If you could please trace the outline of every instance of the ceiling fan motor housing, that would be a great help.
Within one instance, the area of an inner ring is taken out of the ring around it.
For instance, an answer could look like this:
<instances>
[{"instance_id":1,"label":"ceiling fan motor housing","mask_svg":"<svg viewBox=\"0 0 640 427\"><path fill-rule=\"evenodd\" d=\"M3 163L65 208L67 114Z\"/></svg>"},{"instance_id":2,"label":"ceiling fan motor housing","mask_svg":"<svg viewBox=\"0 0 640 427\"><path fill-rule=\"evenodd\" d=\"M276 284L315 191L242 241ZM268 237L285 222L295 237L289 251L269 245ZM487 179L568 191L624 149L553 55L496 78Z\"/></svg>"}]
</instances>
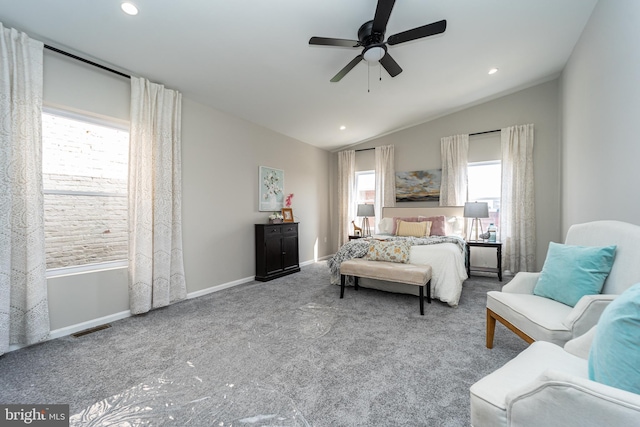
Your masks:
<instances>
[{"instance_id":1,"label":"ceiling fan motor housing","mask_svg":"<svg viewBox=\"0 0 640 427\"><path fill-rule=\"evenodd\" d=\"M373 33L373 20L365 22L359 29L358 32L358 38L362 46L367 47L371 45L382 45L384 41L384 33Z\"/></svg>"}]
</instances>

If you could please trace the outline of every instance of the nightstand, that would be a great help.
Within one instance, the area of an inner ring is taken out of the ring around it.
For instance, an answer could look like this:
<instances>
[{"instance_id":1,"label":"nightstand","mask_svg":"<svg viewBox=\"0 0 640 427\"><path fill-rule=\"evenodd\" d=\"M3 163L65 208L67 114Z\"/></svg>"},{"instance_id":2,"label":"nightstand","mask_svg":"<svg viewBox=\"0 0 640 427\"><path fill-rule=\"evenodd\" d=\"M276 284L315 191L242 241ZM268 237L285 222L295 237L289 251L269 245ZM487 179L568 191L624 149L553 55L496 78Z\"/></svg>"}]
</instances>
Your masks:
<instances>
[{"instance_id":1,"label":"nightstand","mask_svg":"<svg viewBox=\"0 0 640 427\"><path fill-rule=\"evenodd\" d=\"M497 273L500 282L502 279L502 264L501 260L502 252L502 243L498 241L497 242L479 241L467 241L466 244L467 252L466 256L467 274L470 278L471 274L471 271L487 272L492 273ZM471 258L471 247L482 247L495 248L497 252L497 268L489 267L470 266Z\"/></svg>"},{"instance_id":2,"label":"nightstand","mask_svg":"<svg viewBox=\"0 0 640 427\"><path fill-rule=\"evenodd\" d=\"M362 238L362 236L354 235L350 235L348 236L349 240L349 241Z\"/></svg>"}]
</instances>

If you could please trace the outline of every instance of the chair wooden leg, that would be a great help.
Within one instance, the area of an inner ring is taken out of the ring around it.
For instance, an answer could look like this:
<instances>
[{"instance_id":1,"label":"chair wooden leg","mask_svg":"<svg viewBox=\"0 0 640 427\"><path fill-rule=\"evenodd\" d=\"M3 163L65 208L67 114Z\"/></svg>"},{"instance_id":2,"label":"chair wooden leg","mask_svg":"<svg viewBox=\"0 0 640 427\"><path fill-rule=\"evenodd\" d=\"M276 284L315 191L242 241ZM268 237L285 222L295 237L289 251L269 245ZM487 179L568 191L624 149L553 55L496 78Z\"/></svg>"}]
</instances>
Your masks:
<instances>
[{"instance_id":1,"label":"chair wooden leg","mask_svg":"<svg viewBox=\"0 0 640 427\"><path fill-rule=\"evenodd\" d=\"M492 311L487 308L486 323L486 347L492 350L493 346L494 336L495 332L496 320L492 315Z\"/></svg>"},{"instance_id":2,"label":"chair wooden leg","mask_svg":"<svg viewBox=\"0 0 640 427\"><path fill-rule=\"evenodd\" d=\"M346 279L345 275L341 275L341 284L340 297L341 299L344 297L345 283L345 279Z\"/></svg>"},{"instance_id":3,"label":"chair wooden leg","mask_svg":"<svg viewBox=\"0 0 640 427\"><path fill-rule=\"evenodd\" d=\"M486 338L486 347L491 349L493 346L494 334L495 330L496 320L498 321L525 341L530 344L536 341L505 319L499 315L488 308L487 309L487 315Z\"/></svg>"}]
</instances>

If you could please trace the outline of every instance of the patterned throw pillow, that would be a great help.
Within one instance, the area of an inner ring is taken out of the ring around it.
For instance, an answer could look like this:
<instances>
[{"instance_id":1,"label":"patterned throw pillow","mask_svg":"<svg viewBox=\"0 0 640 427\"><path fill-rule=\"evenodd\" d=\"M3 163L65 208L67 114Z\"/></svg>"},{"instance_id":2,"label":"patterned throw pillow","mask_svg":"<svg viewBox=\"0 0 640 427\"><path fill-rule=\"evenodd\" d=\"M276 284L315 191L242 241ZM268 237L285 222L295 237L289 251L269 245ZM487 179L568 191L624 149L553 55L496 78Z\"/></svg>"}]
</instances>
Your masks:
<instances>
[{"instance_id":1,"label":"patterned throw pillow","mask_svg":"<svg viewBox=\"0 0 640 427\"><path fill-rule=\"evenodd\" d=\"M409 258L410 246L408 242L384 241L379 241L375 240L370 244L368 253L365 257L366 259L374 261L384 261L400 263L409 263Z\"/></svg>"},{"instance_id":2,"label":"patterned throw pillow","mask_svg":"<svg viewBox=\"0 0 640 427\"><path fill-rule=\"evenodd\" d=\"M404 222L406 221L398 221L396 236L415 237L427 237L430 235L431 225L432 223L428 221L422 222Z\"/></svg>"}]
</instances>

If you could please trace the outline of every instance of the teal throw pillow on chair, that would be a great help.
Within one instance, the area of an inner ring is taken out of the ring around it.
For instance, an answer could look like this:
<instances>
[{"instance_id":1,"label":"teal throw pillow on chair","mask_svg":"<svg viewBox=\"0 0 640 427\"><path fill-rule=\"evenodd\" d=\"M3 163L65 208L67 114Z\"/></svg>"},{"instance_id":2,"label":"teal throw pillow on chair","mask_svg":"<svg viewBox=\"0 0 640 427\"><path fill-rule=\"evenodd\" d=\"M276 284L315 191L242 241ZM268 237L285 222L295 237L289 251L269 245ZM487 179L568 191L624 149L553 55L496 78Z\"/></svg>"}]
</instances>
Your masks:
<instances>
[{"instance_id":1,"label":"teal throw pillow on chair","mask_svg":"<svg viewBox=\"0 0 640 427\"><path fill-rule=\"evenodd\" d=\"M588 359L589 376L591 380L617 388L635 393L640 395L640 283L629 288L608 305L599 319Z\"/></svg>"},{"instance_id":2,"label":"teal throw pillow on chair","mask_svg":"<svg viewBox=\"0 0 640 427\"><path fill-rule=\"evenodd\" d=\"M608 275L612 268L616 246L596 247L567 245L550 242L548 252L539 278L532 294L552 299L570 306L575 306L582 296L587 295L599 294Z\"/></svg>"}]
</instances>

